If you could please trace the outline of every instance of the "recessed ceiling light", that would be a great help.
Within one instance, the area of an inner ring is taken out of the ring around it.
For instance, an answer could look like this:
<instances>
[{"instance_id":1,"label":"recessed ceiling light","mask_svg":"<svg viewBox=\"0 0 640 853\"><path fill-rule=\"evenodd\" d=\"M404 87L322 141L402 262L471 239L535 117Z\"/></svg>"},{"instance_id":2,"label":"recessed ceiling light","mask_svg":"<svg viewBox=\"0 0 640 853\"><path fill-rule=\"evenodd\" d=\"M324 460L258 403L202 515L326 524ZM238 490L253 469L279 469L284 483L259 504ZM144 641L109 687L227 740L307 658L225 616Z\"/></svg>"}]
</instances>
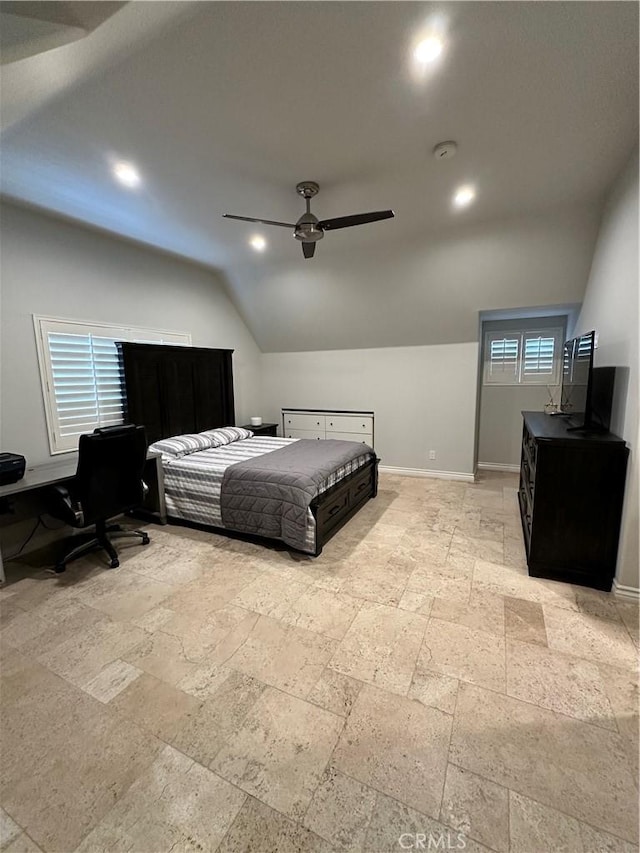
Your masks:
<instances>
[{"instance_id":1,"label":"recessed ceiling light","mask_svg":"<svg viewBox=\"0 0 640 853\"><path fill-rule=\"evenodd\" d=\"M114 164L113 169L113 173L117 180L124 185L131 188L138 186L141 181L140 175L136 168L130 163L121 161Z\"/></svg>"},{"instance_id":2,"label":"recessed ceiling light","mask_svg":"<svg viewBox=\"0 0 640 853\"><path fill-rule=\"evenodd\" d=\"M458 207L466 207L474 200L476 195L474 187L469 185L467 185L459 188L456 192L453 199L454 204Z\"/></svg>"},{"instance_id":3,"label":"recessed ceiling light","mask_svg":"<svg viewBox=\"0 0 640 853\"><path fill-rule=\"evenodd\" d=\"M414 50L414 59L418 62L424 64L432 62L439 57L442 52L444 46L441 39L435 36L431 36L420 41Z\"/></svg>"},{"instance_id":4,"label":"recessed ceiling light","mask_svg":"<svg viewBox=\"0 0 640 853\"><path fill-rule=\"evenodd\" d=\"M267 244L265 238L259 235L254 235L249 242L250 246L257 252L261 252L265 250Z\"/></svg>"}]
</instances>

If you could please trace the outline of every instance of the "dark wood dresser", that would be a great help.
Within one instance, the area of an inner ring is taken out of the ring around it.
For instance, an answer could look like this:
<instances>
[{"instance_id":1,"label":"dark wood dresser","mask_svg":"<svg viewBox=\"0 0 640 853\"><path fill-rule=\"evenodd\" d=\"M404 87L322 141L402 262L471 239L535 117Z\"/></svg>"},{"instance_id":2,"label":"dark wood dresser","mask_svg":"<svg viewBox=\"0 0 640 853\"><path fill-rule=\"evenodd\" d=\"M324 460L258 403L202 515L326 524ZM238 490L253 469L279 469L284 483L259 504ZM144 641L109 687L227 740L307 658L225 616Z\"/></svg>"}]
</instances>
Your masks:
<instances>
[{"instance_id":1,"label":"dark wood dresser","mask_svg":"<svg viewBox=\"0 0 640 853\"><path fill-rule=\"evenodd\" d=\"M623 439L610 433L568 432L566 420L539 412L524 412L519 491L518 495L529 574L533 576L575 583L602 590L610 590L615 572L625 483L628 449Z\"/></svg>"}]
</instances>

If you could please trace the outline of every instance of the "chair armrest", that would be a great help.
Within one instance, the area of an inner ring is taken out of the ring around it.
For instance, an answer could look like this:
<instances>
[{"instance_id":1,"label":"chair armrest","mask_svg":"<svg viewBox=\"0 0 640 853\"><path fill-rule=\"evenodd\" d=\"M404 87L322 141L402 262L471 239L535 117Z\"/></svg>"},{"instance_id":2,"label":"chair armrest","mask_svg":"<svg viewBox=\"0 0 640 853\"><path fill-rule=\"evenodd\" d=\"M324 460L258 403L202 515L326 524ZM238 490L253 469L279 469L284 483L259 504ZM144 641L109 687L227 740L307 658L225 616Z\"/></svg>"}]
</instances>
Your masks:
<instances>
[{"instance_id":1,"label":"chair armrest","mask_svg":"<svg viewBox=\"0 0 640 853\"><path fill-rule=\"evenodd\" d=\"M64 521L74 527L84 527L84 514L81 506L78 502L73 500L69 491L64 485L55 485L50 487L49 491L50 505L49 511L51 515Z\"/></svg>"}]
</instances>

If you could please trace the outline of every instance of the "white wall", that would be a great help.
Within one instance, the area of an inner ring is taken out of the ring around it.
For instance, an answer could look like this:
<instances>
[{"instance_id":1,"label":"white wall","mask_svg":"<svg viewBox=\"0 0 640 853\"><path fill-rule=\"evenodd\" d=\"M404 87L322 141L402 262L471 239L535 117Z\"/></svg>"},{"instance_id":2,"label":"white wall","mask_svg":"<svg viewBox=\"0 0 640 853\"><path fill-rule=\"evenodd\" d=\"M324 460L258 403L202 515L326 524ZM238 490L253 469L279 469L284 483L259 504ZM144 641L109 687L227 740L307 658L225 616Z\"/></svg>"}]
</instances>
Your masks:
<instances>
[{"instance_id":1,"label":"white wall","mask_svg":"<svg viewBox=\"0 0 640 853\"><path fill-rule=\"evenodd\" d=\"M640 381L639 342L640 334L638 244L638 148L615 184L608 199L600 228L590 275L576 330L576 335L595 328L598 334L599 344L595 356L595 366L622 366L624 382L615 390L618 395L626 395L626 400L619 397L614 403L614 420L611 430L624 437L631 450L629 462L622 531L618 558L617 583L635 589L639 588L639 532L638 487L640 476L640 443L638 409L638 386Z\"/></svg>"},{"instance_id":2,"label":"white wall","mask_svg":"<svg viewBox=\"0 0 640 853\"><path fill-rule=\"evenodd\" d=\"M215 273L166 255L14 205L4 204L2 214L1 292L2 299L1 336L1 377L2 449L25 454L29 463L38 464L50 460L32 317L34 313L69 319L124 324L192 333L192 345L233 349L237 417L241 423L254 410L258 389L260 350L226 294L223 283Z\"/></svg>"},{"instance_id":3,"label":"white wall","mask_svg":"<svg viewBox=\"0 0 640 853\"><path fill-rule=\"evenodd\" d=\"M351 350L265 354L263 358L262 392L263 396L262 419L281 423L280 408L285 407L355 410L373 410L375 414L375 446L382 465L473 475L478 345L472 342L462 344ZM436 461L428 460L429 449L436 450Z\"/></svg>"}]
</instances>

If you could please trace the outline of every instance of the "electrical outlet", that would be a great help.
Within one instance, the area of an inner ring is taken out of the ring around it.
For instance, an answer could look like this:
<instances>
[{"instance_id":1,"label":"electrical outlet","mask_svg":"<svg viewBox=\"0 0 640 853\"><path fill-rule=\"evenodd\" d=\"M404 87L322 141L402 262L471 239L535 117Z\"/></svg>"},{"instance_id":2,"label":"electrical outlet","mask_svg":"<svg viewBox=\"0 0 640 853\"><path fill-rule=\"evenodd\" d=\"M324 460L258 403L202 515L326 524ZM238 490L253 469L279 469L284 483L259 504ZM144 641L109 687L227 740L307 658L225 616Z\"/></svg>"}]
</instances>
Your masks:
<instances>
[{"instance_id":1,"label":"electrical outlet","mask_svg":"<svg viewBox=\"0 0 640 853\"><path fill-rule=\"evenodd\" d=\"M436 451L434 450L430 450L429 453L429 460L435 460L436 458Z\"/></svg>"}]
</instances>

